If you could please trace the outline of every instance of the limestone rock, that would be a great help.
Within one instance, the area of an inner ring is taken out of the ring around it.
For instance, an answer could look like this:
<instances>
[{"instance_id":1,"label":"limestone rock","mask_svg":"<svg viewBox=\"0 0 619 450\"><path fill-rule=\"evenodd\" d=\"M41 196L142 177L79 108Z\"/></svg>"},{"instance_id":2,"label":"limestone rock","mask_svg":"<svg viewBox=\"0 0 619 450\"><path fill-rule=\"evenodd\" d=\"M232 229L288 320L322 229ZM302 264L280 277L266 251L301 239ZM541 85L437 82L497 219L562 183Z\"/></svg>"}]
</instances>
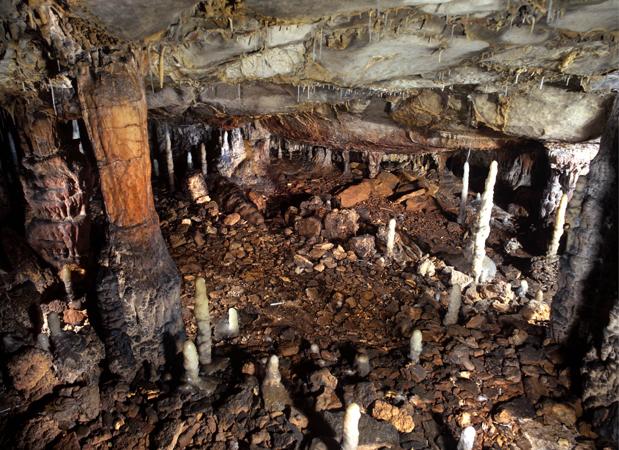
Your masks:
<instances>
[{"instance_id":1,"label":"limestone rock","mask_svg":"<svg viewBox=\"0 0 619 450\"><path fill-rule=\"evenodd\" d=\"M295 222L295 229L297 233L301 236L308 238L319 236L322 230L322 223L320 219L313 216L311 216L306 218L302 218Z\"/></svg>"},{"instance_id":2,"label":"limestone rock","mask_svg":"<svg viewBox=\"0 0 619 450\"><path fill-rule=\"evenodd\" d=\"M366 259L370 258L375 255L376 251L375 246L375 236L365 234L360 236L354 237L349 241L350 247L355 253L359 258Z\"/></svg>"},{"instance_id":3,"label":"limestone rock","mask_svg":"<svg viewBox=\"0 0 619 450\"><path fill-rule=\"evenodd\" d=\"M52 355L44 351L37 348L29 348L11 357L7 364L9 374L13 382L14 387L23 394L30 401L34 401L39 399L45 395L51 393L54 387L61 383L54 373L53 366Z\"/></svg>"},{"instance_id":4,"label":"limestone rock","mask_svg":"<svg viewBox=\"0 0 619 450\"><path fill-rule=\"evenodd\" d=\"M365 180L360 183L348 187L338 194L337 197L339 201L342 208L349 208L356 205L369 199L371 193L373 188L372 184L369 180Z\"/></svg>"},{"instance_id":5,"label":"limestone rock","mask_svg":"<svg viewBox=\"0 0 619 450\"><path fill-rule=\"evenodd\" d=\"M392 405L384 401L379 400L374 403L372 410L372 416L377 419L391 423L400 433L409 433L413 431L415 427L413 417L402 409Z\"/></svg>"},{"instance_id":6,"label":"limestone rock","mask_svg":"<svg viewBox=\"0 0 619 450\"><path fill-rule=\"evenodd\" d=\"M358 213L355 210L344 209L340 210L335 210L327 214L324 221L324 227L325 237L328 239L345 240L355 235L359 227L358 221L359 217Z\"/></svg>"},{"instance_id":7,"label":"limestone rock","mask_svg":"<svg viewBox=\"0 0 619 450\"><path fill-rule=\"evenodd\" d=\"M377 175L377 177L371 180L372 189L374 194L381 197L387 197L392 195L396 187L399 183L399 178L395 175L389 172L383 171Z\"/></svg>"}]
</instances>

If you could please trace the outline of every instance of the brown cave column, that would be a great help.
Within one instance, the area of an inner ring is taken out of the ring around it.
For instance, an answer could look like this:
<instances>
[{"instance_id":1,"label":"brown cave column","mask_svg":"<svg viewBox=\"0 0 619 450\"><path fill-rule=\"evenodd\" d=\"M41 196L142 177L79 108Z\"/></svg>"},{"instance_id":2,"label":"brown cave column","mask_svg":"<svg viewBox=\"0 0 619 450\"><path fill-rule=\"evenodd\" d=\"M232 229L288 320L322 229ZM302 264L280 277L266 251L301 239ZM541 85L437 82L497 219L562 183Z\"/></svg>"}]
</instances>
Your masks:
<instances>
[{"instance_id":1,"label":"brown cave column","mask_svg":"<svg viewBox=\"0 0 619 450\"><path fill-rule=\"evenodd\" d=\"M97 163L101 188L108 220L107 240L100 256L100 270L97 281L97 301L103 329L109 367L112 372L129 380L144 361L157 367L164 362L164 350L175 352L178 339L183 332L180 310L180 275L166 248L155 209L150 179L151 175L147 127L147 108L142 74L135 59L121 62L116 61L96 69L82 67L78 79L78 93L83 115Z\"/></svg>"},{"instance_id":2,"label":"brown cave column","mask_svg":"<svg viewBox=\"0 0 619 450\"><path fill-rule=\"evenodd\" d=\"M21 105L16 110L16 119L23 156L19 176L26 205L25 218L25 228L27 241L36 252L47 262L58 269L67 264L80 266L84 264L89 250L89 237L90 223L86 214L87 202L90 191L89 174L86 160L78 150L78 144L67 139L63 139L62 127L52 111L33 105L27 106Z\"/></svg>"}]
</instances>

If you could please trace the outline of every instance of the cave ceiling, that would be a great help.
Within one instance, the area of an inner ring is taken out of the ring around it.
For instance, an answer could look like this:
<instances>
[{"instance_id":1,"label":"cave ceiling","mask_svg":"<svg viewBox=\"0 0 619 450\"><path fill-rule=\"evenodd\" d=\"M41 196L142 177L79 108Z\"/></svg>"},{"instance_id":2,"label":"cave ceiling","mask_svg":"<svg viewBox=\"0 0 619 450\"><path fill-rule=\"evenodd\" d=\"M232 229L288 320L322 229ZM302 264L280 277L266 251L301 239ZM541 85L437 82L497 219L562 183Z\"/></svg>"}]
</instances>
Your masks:
<instances>
[{"instance_id":1,"label":"cave ceiling","mask_svg":"<svg viewBox=\"0 0 619 450\"><path fill-rule=\"evenodd\" d=\"M580 0L517 1L497 0L367 0L350 1L252 0L231 1L151 0L86 0L9 2L0 5L4 28L0 44L0 97L6 108L17 98L51 100L54 104L70 98L78 68L120 58L130 52L138 56L143 63L150 113L184 120L245 119L260 117L282 131L286 126L304 128L303 123L322 124L317 130L287 130L301 140L317 139L315 135L342 127L342 136L354 135L356 129L381 129L376 142L386 135L420 144L447 146L456 140L482 148L492 148L491 140L529 139L577 142L599 138L614 90L619 89L619 0L594 1Z\"/></svg>"}]
</instances>

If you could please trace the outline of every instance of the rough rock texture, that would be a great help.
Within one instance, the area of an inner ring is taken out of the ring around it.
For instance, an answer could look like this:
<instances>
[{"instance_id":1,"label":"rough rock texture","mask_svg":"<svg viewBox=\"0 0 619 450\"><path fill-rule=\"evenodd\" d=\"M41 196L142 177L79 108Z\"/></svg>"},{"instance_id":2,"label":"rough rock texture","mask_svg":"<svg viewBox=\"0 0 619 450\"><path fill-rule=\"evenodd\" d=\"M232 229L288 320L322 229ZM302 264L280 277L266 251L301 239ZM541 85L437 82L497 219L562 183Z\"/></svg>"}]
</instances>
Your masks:
<instances>
[{"instance_id":1,"label":"rough rock texture","mask_svg":"<svg viewBox=\"0 0 619 450\"><path fill-rule=\"evenodd\" d=\"M144 361L149 361L157 366L163 362L164 344L169 351L175 352L175 340L183 333L180 318L179 290L180 280L177 270L167 251L159 226L159 221L155 211L150 180L150 164L146 118L146 105L141 73L135 61L131 60L121 64L115 63L98 68L93 74L84 67L78 81L79 95L85 121L97 161L103 198L109 223L106 244L100 256L101 267L97 282L97 301L104 331L108 363L111 371L129 379Z\"/></svg>"},{"instance_id":2,"label":"rough rock texture","mask_svg":"<svg viewBox=\"0 0 619 450\"><path fill-rule=\"evenodd\" d=\"M561 273L561 288L553 304L553 318L566 319L569 325L580 318L591 318L587 322L591 348L585 357L585 362L582 372L584 383L583 399L585 407L596 410L595 422L605 437L611 438L615 443L619 442L619 432L616 426L618 420L619 364L619 304L617 286L617 249L618 217L616 193L619 144L618 130L619 114L619 100L616 99L607 129L602 139L599 156L592 161L589 180L603 181L603 185L587 185L587 194L583 203L581 229L576 231L574 240L586 238L586 226L592 227L590 238L580 244L570 240L569 253L562 263L562 269L571 269ZM586 286L582 278L588 268L592 268ZM583 266L579 257L590 257ZM578 308L569 315L571 304ZM581 285L586 291L576 291ZM578 279L568 281L574 274ZM574 269L585 271L573 273Z\"/></svg>"},{"instance_id":3,"label":"rough rock texture","mask_svg":"<svg viewBox=\"0 0 619 450\"><path fill-rule=\"evenodd\" d=\"M327 214L324 220L324 232L327 239L333 239L344 240L354 236L359 228L358 219L359 221L359 214L354 210L341 209L343 210L335 210Z\"/></svg>"},{"instance_id":4,"label":"rough rock texture","mask_svg":"<svg viewBox=\"0 0 619 450\"><path fill-rule=\"evenodd\" d=\"M612 113L598 153L591 164L578 221L574 225L568 236L567 248L561 260L561 266L558 291L552 303L552 329L554 338L560 341L565 341L570 337L582 336L583 330L587 336L587 326L578 318L583 317L602 317L607 314L616 298L616 285L612 287L614 276L607 279L607 270L598 264L598 258L608 252L614 252L616 239L609 231L617 226L616 190L617 180L617 118L619 114L619 102L615 100ZM600 289L599 294L595 295L591 288ZM586 298L597 298L594 303ZM616 260L614 253L610 260ZM579 329L582 324L585 328Z\"/></svg>"},{"instance_id":5,"label":"rough rock texture","mask_svg":"<svg viewBox=\"0 0 619 450\"><path fill-rule=\"evenodd\" d=\"M83 265L88 254L90 221L86 213L91 181L86 159L78 150L79 141L70 140L70 136L55 117L53 111L25 106L19 109L18 124L22 152L20 180L27 208L25 220L26 236L30 245L44 260L58 269L67 264Z\"/></svg>"},{"instance_id":6,"label":"rough rock texture","mask_svg":"<svg viewBox=\"0 0 619 450\"><path fill-rule=\"evenodd\" d=\"M38 348L29 348L11 357L7 365L9 374L13 382L14 387L23 394L28 401L35 401L52 392L53 388L57 386L60 382L54 373L52 355Z\"/></svg>"}]
</instances>

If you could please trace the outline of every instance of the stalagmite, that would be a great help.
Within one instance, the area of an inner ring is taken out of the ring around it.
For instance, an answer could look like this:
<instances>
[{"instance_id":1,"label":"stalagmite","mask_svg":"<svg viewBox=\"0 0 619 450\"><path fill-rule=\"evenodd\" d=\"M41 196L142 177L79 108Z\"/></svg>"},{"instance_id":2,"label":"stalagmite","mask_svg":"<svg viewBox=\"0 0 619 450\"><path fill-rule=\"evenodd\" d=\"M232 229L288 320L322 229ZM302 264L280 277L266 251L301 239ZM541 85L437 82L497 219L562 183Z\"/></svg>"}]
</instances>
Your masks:
<instances>
[{"instance_id":1,"label":"stalagmite","mask_svg":"<svg viewBox=\"0 0 619 450\"><path fill-rule=\"evenodd\" d=\"M420 355L423 349L423 336L421 330L415 329L412 334L410 339L409 346L409 356L412 362L416 365L419 361Z\"/></svg>"},{"instance_id":2,"label":"stalagmite","mask_svg":"<svg viewBox=\"0 0 619 450\"><path fill-rule=\"evenodd\" d=\"M165 130L165 147L164 149L166 157L166 165L168 176L168 185L171 192L175 191L175 186L174 163L172 149L170 134L168 126Z\"/></svg>"},{"instance_id":3,"label":"stalagmite","mask_svg":"<svg viewBox=\"0 0 619 450\"><path fill-rule=\"evenodd\" d=\"M291 401L287 391L281 382L281 376L279 370L279 359L276 355L272 355L269 359L267 365L265 377L261 386L262 395L266 410L271 412L282 411L287 405L291 404Z\"/></svg>"},{"instance_id":4,"label":"stalagmite","mask_svg":"<svg viewBox=\"0 0 619 450\"><path fill-rule=\"evenodd\" d=\"M461 288L459 284L454 284L451 289L450 293L448 309L444 319L444 324L445 326L457 324L458 320L459 313L461 305Z\"/></svg>"},{"instance_id":5,"label":"stalagmite","mask_svg":"<svg viewBox=\"0 0 619 450\"><path fill-rule=\"evenodd\" d=\"M360 377L366 377L370 372L370 365L369 356L364 353L358 353L355 357L355 365L357 373Z\"/></svg>"},{"instance_id":6,"label":"stalagmite","mask_svg":"<svg viewBox=\"0 0 619 450\"><path fill-rule=\"evenodd\" d=\"M230 308L228 311L228 330L230 337L234 337L238 336L240 332L238 316L238 311L234 308Z\"/></svg>"},{"instance_id":7,"label":"stalagmite","mask_svg":"<svg viewBox=\"0 0 619 450\"><path fill-rule=\"evenodd\" d=\"M464 224L466 220L466 208L468 196L469 182L469 164L468 160L464 162L463 170L462 187L459 212L458 221L459 224Z\"/></svg>"},{"instance_id":8,"label":"stalagmite","mask_svg":"<svg viewBox=\"0 0 619 450\"><path fill-rule=\"evenodd\" d=\"M228 310L227 317L218 322L214 333L215 339L219 340L224 339L237 337L240 332L239 326L238 313L235 308L231 308Z\"/></svg>"},{"instance_id":9,"label":"stalagmite","mask_svg":"<svg viewBox=\"0 0 619 450\"><path fill-rule=\"evenodd\" d=\"M462 432L460 439L458 443L457 450L473 450L475 440L476 436L476 429L472 426L467 426Z\"/></svg>"},{"instance_id":10,"label":"stalagmite","mask_svg":"<svg viewBox=\"0 0 619 450\"><path fill-rule=\"evenodd\" d=\"M195 344L190 340L186 340L183 345L183 367L185 371L184 377L184 381L189 384L195 385L199 383L199 359L197 350Z\"/></svg>"},{"instance_id":11,"label":"stalagmite","mask_svg":"<svg viewBox=\"0 0 619 450\"><path fill-rule=\"evenodd\" d=\"M481 198L480 208L474 231L472 254L472 274L476 283L481 282L482 273L484 261L486 257L485 248L485 243L490 231L490 223L493 204L494 186L496 181L498 166L497 161L493 161L490 165L489 172L486 180L484 193Z\"/></svg>"},{"instance_id":12,"label":"stalagmite","mask_svg":"<svg viewBox=\"0 0 619 450\"><path fill-rule=\"evenodd\" d=\"M164 346L171 342L178 347L185 339L180 310L180 276L166 248L155 209L152 189L147 124L147 107L142 73L134 58L120 62L112 62L94 69L82 65L77 81L78 95L84 120L98 168L101 192L108 223L105 242L100 252L98 275L96 283L96 298L101 334L104 340L109 371L129 381L145 361L158 368L164 362Z\"/></svg>"},{"instance_id":13,"label":"stalagmite","mask_svg":"<svg viewBox=\"0 0 619 450\"><path fill-rule=\"evenodd\" d=\"M205 144L201 142L200 147L200 152L201 172L204 177L207 177L208 169L207 156Z\"/></svg>"},{"instance_id":14,"label":"stalagmite","mask_svg":"<svg viewBox=\"0 0 619 450\"><path fill-rule=\"evenodd\" d=\"M342 443L341 450L355 450L358 448L359 438L359 421L361 417L361 413L359 405L355 403L351 403L346 409L344 418Z\"/></svg>"},{"instance_id":15,"label":"stalagmite","mask_svg":"<svg viewBox=\"0 0 619 450\"><path fill-rule=\"evenodd\" d=\"M191 152L188 152L186 158L187 170L191 171L192 169L193 171L193 158Z\"/></svg>"},{"instance_id":16,"label":"stalagmite","mask_svg":"<svg viewBox=\"0 0 619 450\"><path fill-rule=\"evenodd\" d=\"M561 197L559 205L556 212L555 222L553 228L552 236L547 253L547 256L550 257L557 255L561 238L563 234L565 222L565 215L567 207L568 201L567 194L564 193Z\"/></svg>"},{"instance_id":17,"label":"stalagmite","mask_svg":"<svg viewBox=\"0 0 619 450\"><path fill-rule=\"evenodd\" d=\"M196 339L198 349L200 365L204 367L212 363L212 340L211 333L210 316L208 298L206 288L205 279L201 277L196 279L195 292L195 299L194 314L196 319L198 331Z\"/></svg>"},{"instance_id":18,"label":"stalagmite","mask_svg":"<svg viewBox=\"0 0 619 450\"><path fill-rule=\"evenodd\" d=\"M72 274L69 265L64 265L60 272L60 278L65 288L65 291L69 300L74 300L74 294L72 286Z\"/></svg>"},{"instance_id":19,"label":"stalagmite","mask_svg":"<svg viewBox=\"0 0 619 450\"><path fill-rule=\"evenodd\" d=\"M388 225L387 244L387 256L392 258L394 249L395 239L396 222L395 218L391 218Z\"/></svg>"}]
</instances>

